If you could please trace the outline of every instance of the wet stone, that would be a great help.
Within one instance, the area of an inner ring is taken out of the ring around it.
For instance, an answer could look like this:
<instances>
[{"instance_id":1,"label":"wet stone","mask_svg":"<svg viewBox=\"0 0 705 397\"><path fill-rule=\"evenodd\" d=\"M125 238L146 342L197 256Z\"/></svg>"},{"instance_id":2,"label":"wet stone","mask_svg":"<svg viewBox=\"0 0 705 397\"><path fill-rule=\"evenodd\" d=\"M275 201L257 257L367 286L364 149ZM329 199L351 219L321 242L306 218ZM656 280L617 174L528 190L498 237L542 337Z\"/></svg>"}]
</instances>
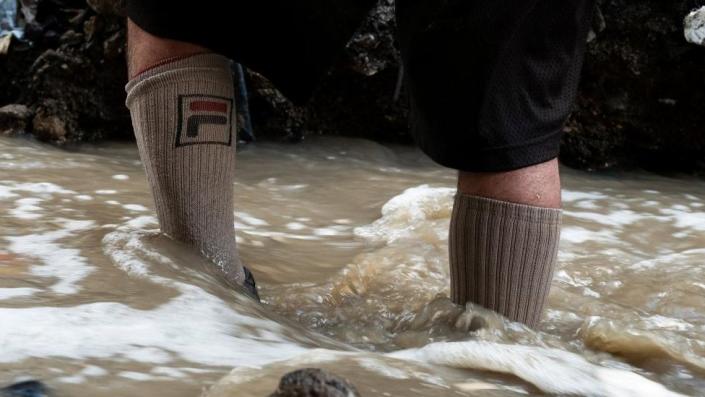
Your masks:
<instances>
[{"instance_id":1,"label":"wet stone","mask_svg":"<svg viewBox=\"0 0 705 397\"><path fill-rule=\"evenodd\" d=\"M361 397L356 388L347 380L324 370L315 368L308 368L291 372L283 376L277 390L269 397Z\"/></svg>"},{"instance_id":2,"label":"wet stone","mask_svg":"<svg viewBox=\"0 0 705 397\"><path fill-rule=\"evenodd\" d=\"M0 397L49 397L50 395L47 388L43 383L33 380L13 384L13 385L0 389Z\"/></svg>"},{"instance_id":3,"label":"wet stone","mask_svg":"<svg viewBox=\"0 0 705 397\"><path fill-rule=\"evenodd\" d=\"M0 107L0 134L5 135L13 135L22 133L26 131L27 124L32 114L31 110L26 106L17 104L5 105L7 106Z\"/></svg>"},{"instance_id":4,"label":"wet stone","mask_svg":"<svg viewBox=\"0 0 705 397\"><path fill-rule=\"evenodd\" d=\"M87 0L87 3L92 10L99 14L104 15L116 15L121 16L125 15L126 1L122 0Z\"/></svg>"},{"instance_id":5,"label":"wet stone","mask_svg":"<svg viewBox=\"0 0 705 397\"><path fill-rule=\"evenodd\" d=\"M705 47L705 6L693 11L687 15L684 21L684 34L687 41Z\"/></svg>"},{"instance_id":6,"label":"wet stone","mask_svg":"<svg viewBox=\"0 0 705 397\"><path fill-rule=\"evenodd\" d=\"M96 16L93 16L84 22L83 31L87 40L89 41L93 40L94 36L102 30L103 26L102 20Z\"/></svg>"},{"instance_id":7,"label":"wet stone","mask_svg":"<svg viewBox=\"0 0 705 397\"><path fill-rule=\"evenodd\" d=\"M59 117L55 115L49 114L40 110L33 120L33 131L38 138L49 141L58 142L62 142L66 140L67 131L65 122Z\"/></svg>"},{"instance_id":8,"label":"wet stone","mask_svg":"<svg viewBox=\"0 0 705 397\"><path fill-rule=\"evenodd\" d=\"M62 35L59 40L61 44L74 45L82 43L84 40L84 35L73 30L69 30L62 34Z\"/></svg>"},{"instance_id":9,"label":"wet stone","mask_svg":"<svg viewBox=\"0 0 705 397\"><path fill-rule=\"evenodd\" d=\"M106 59L116 59L124 54L124 47L125 39L122 31L116 32L103 42L104 55Z\"/></svg>"}]
</instances>

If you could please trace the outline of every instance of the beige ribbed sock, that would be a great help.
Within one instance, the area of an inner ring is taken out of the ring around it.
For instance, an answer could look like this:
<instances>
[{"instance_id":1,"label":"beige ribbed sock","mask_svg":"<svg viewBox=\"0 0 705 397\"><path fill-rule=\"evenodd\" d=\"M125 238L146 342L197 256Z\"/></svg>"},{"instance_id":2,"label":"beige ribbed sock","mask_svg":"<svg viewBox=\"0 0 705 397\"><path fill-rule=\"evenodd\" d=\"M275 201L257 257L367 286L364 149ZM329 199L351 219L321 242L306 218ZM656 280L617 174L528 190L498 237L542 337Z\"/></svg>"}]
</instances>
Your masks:
<instances>
[{"instance_id":1,"label":"beige ribbed sock","mask_svg":"<svg viewBox=\"0 0 705 397\"><path fill-rule=\"evenodd\" d=\"M449 239L452 301L460 304L472 302L495 311L513 320L535 327L540 320L551 284L556 257L560 232L561 210L512 203L457 193L451 220Z\"/></svg>"},{"instance_id":2,"label":"beige ribbed sock","mask_svg":"<svg viewBox=\"0 0 705 397\"><path fill-rule=\"evenodd\" d=\"M229 60L216 54L201 54L161 64L140 74L127 84L127 105L130 110L140 155L151 187L162 232L175 239L194 246L221 268L229 283L244 284L246 277L245 270L239 260L235 242L233 207L233 186L235 155L233 85Z\"/></svg>"}]
</instances>

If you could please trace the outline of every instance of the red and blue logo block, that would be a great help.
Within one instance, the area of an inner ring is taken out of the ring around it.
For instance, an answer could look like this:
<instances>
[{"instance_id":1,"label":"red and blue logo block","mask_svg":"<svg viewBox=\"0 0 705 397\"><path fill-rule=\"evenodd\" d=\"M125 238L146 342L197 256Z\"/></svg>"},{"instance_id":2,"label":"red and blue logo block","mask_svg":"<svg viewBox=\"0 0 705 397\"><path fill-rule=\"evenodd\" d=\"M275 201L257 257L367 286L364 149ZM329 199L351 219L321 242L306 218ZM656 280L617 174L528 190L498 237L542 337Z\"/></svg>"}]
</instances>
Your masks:
<instances>
[{"instance_id":1,"label":"red and blue logo block","mask_svg":"<svg viewBox=\"0 0 705 397\"><path fill-rule=\"evenodd\" d=\"M179 95L178 100L178 110L179 114L176 138L176 147L203 144L217 144L231 146L233 138L233 98L204 95Z\"/></svg>"}]
</instances>

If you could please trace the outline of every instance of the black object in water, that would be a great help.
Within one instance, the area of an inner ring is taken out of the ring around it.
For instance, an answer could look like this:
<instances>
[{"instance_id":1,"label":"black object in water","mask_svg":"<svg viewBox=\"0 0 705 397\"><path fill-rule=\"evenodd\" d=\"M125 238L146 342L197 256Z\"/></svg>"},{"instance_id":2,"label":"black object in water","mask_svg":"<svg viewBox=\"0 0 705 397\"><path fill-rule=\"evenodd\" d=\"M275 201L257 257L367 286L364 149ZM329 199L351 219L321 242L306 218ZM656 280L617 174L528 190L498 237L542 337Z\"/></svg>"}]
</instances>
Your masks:
<instances>
[{"instance_id":1,"label":"black object in water","mask_svg":"<svg viewBox=\"0 0 705 397\"><path fill-rule=\"evenodd\" d=\"M33 380L29 380L11 385L7 387L0 389L0 397L49 397L49 393L47 387L41 382Z\"/></svg>"},{"instance_id":2,"label":"black object in water","mask_svg":"<svg viewBox=\"0 0 705 397\"><path fill-rule=\"evenodd\" d=\"M283 376L277 390L268 397L361 397L354 385L347 380L329 372L316 368L307 368L291 372Z\"/></svg>"}]
</instances>

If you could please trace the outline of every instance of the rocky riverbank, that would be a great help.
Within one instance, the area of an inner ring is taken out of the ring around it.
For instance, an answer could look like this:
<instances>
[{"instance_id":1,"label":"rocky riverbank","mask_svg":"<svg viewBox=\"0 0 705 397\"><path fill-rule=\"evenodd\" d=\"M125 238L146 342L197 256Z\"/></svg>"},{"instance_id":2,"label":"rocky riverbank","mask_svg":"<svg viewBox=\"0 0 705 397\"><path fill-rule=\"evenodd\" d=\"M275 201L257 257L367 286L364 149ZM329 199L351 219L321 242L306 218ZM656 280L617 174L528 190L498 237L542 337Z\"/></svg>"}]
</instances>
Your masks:
<instances>
[{"instance_id":1,"label":"rocky riverbank","mask_svg":"<svg viewBox=\"0 0 705 397\"><path fill-rule=\"evenodd\" d=\"M602 0L596 10L579 97L562 142L562 162L571 166L586 169L601 169L638 166L653 170L705 172L705 112L699 111L705 100L705 48L687 43L683 37L683 18L690 10L705 5L705 0ZM7 134L25 130L44 140L57 143L111 139L131 139L129 116L124 106L125 50L124 14L121 0L37 0L24 2L33 6L26 24L25 40L13 40L7 54L0 55L0 105L22 105L0 108L0 131ZM304 107L293 106L262 77L250 71L247 76L254 129L258 137L297 140L312 134L335 134L361 136L383 141L408 142L404 88L398 86L398 55L394 47L393 0L381 0L370 17L351 41L342 57L321 84L312 100Z\"/></svg>"}]
</instances>

